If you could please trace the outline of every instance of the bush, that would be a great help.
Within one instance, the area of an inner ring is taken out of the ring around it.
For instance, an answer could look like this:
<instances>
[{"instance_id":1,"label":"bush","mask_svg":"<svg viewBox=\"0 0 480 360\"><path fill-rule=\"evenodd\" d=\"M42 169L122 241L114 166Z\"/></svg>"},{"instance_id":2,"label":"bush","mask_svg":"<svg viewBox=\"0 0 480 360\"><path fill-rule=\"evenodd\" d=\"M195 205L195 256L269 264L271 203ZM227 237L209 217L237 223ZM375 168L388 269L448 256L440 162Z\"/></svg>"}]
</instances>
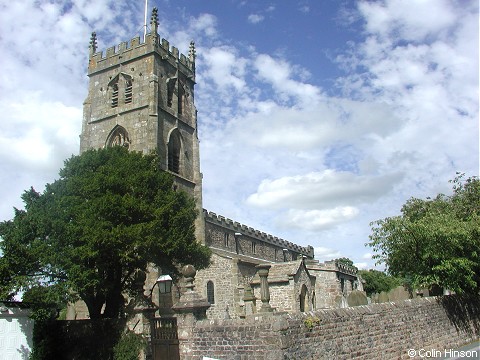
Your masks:
<instances>
[{"instance_id":1,"label":"bush","mask_svg":"<svg viewBox=\"0 0 480 360\"><path fill-rule=\"evenodd\" d=\"M122 336L114 348L114 360L138 360L140 351L146 348L146 342L144 338L140 335L133 332L129 331Z\"/></svg>"}]
</instances>

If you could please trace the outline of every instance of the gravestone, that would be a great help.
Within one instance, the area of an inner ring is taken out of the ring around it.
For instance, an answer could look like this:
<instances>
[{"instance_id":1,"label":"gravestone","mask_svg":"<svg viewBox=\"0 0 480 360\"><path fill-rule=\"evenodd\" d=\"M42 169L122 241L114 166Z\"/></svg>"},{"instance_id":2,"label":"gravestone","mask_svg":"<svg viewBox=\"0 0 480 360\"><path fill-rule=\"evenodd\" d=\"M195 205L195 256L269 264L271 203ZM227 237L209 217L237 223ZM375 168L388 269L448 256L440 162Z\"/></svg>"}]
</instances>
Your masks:
<instances>
[{"instance_id":1,"label":"gravestone","mask_svg":"<svg viewBox=\"0 0 480 360\"><path fill-rule=\"evenodd\" d=\"M347 300L348 306L356 306L367 305L368 301L367 297L364 292L356 290L354 290L348 295Z\"/></svg>"}]
</instances>

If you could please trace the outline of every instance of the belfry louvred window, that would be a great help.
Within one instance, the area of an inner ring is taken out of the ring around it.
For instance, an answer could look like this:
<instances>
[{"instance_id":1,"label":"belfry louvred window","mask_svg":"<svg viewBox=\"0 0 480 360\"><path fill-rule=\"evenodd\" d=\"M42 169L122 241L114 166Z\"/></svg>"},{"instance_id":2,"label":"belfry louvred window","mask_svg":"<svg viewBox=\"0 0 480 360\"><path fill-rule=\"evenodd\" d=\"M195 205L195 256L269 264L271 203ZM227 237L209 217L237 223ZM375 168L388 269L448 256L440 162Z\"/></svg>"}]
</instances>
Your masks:
<instances>
[{"instance_id":1,"label":"belfry louvred window","mask_svg":"<svg viewBox=\"0 0 480 360\"><path fill-rule=\"evenodd\" d=\"M118 106L118 83L115 83L111 85L111 107L113 108Z\"/></svg>"},{"instance_id":2,"label":"belfry louvred window","mask_svg":"<svg viewBox=\"0 0 480 360\"><path fill-rule=\"evenodd\" d=\"M132 81L131 79L127 79L125 83L125 103L131 103L132 101L132 94L133 96L132 87Z\"/></svg>"}]
</instances>

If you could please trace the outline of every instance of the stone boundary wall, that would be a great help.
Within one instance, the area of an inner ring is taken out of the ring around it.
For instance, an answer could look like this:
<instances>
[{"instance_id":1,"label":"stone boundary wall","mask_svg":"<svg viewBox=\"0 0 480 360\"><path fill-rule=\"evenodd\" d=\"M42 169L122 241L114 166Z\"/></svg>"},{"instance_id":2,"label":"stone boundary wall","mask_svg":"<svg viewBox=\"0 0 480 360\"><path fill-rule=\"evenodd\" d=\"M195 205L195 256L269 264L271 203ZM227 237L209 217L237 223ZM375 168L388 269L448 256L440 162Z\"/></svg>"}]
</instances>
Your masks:
<instances>
[{"instance_id":1,"label":"stone boundary wall","mask_svg":"<svg viewBox=\"0 0 480 360\"><path fill-rule=\"evenodd\" d=\"M376 304L340 309L325 310L307 313L260 315L244 320L231 319L198 321L193 327L179 324L180 352L181 359L200 359L207 357L218 359L266 359L270 360L293 359L409 359L408 350L433 349L441 351L462 345L480 338L480 297L469 298L453 296L414 299L393 303Z\"/></svg>"}]
</instances>

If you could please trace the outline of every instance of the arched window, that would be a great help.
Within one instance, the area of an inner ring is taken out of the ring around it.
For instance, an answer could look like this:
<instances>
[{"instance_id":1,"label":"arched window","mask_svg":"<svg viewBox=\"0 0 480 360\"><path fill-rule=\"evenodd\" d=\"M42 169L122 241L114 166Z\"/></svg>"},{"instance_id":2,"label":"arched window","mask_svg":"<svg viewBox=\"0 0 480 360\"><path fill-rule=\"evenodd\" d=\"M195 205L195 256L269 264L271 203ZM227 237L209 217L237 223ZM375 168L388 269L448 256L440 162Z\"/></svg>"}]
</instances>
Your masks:
<instances>
[{"instance_id":1,"label":"arched window","mask_svg":"<svg viewBox=\"0 0 480 360\"><path fill-rule=\"evenodd\" d=\"M178 174L180 171L181 142L178 130L174 130L171 134L168 144L168 170Z\"/></svg>"},{"instance_id":2,"label":"arched window","mask_svg":"<svg viewBox=\"0 0 480 360\"><path fill-rule=\"evenodd\" d=\"M208 281L206 286L207 288L207 301L211 304L215 304L214 285L212 281Z\"/></svg>"},{"instance_id":3,"label":"arched window","mask_svg":"<svg viewBox=\"0 0 480 360\"><path fill-rule=\"evenodd\" d=\"M122 146L128 148L129 148L130 144L130 141L127 130L121 126L116 126L111 132L107 139L106 144L107 147L118 146Z\"/></svg>"}]
</instances>

